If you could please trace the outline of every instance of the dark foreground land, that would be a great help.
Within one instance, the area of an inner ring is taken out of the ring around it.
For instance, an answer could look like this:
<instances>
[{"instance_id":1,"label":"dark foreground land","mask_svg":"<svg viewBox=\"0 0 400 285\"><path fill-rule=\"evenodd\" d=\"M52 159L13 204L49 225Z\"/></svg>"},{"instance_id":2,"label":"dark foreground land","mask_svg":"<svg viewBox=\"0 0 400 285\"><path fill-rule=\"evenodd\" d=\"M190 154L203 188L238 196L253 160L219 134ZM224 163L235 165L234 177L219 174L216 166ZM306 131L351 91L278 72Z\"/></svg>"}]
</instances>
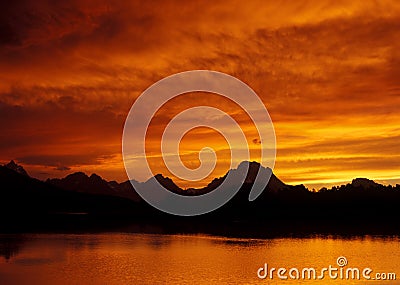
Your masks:
<instances>
[{"instance_id":1,"label":"dark foreground land","mask_svg":"<svg viewBox=\"0 0 400 285\"><path fill-rule=\"evenodd\" d=\"M63 180L49 180L44 182L30 177L20 171L0 166L0 232L87 232L116 231L162 233L205 233L221 235L271 237L276 236L324 234L333 235L400 235L399 211L400 207L400 185L392 186L384 186L366 179L355 179L352 183L330 189L322 189L318 192L311 192L303 186L291 186L284 184L273 175L264 192L253 203L247 200L253 182L248 178L235 197L222 207L211 213L194 217L179 217L163 213L151 207L136 194L130 184L107 182L98 177L89 177L79 174L79 181L74 181L76 176ZM92 189L89 191L79 191L83 189ZM218 179L213 182L218 185Z\"/></svg>"}]
</instances>

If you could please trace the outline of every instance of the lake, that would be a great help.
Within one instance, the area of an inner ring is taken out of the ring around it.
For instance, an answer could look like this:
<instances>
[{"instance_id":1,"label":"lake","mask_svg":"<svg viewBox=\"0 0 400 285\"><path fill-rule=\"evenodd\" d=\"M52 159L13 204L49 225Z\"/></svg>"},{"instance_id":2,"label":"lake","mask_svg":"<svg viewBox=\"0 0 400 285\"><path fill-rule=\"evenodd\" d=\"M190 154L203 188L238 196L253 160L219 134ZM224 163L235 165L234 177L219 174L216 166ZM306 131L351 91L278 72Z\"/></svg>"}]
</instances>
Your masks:
<instances>
[{"instance_id":1,"label":"lake","mask_svg":"<svg viewBox=\"0 0 400 285\"><path fill-rule=\"evenodd\" d=\"M366 275L372 279L379 273L379 277L392 278L391 272L400 274L400 247L399 238L394 236L372 236L347 238L330 236L316 236L301 238L273 238L267 239L245 238L229 238L220 236L200 235L178 235L127 233L98 233L94 234L24 234L0 235L0 284L174 284L354 284L400 284L400 281L389 280L381 281L366 281L361 275L360 280L351 279L352 275L348 268L358 268L361 274L366 267L373 271ZM337 279L329 278L328 270L321 276L321 269L337 267ZM302 280L303 268L315 268L317 275L315 281L311 272L305 271ZM259 279L257 271L262 278L265 272L266 263L268 274L265 279ZM338 266L338 257L341 263L347 261L347 265ZM283 268L279 278L277 274L279 268ZM293 280L290 276L297 278L297 270L300 278ZM269 270L276 267L271 276ZM342 278L340 278L340 268L342 268ZM347 271L349 279L345 280Z\"/></svg>"}]
</instances>

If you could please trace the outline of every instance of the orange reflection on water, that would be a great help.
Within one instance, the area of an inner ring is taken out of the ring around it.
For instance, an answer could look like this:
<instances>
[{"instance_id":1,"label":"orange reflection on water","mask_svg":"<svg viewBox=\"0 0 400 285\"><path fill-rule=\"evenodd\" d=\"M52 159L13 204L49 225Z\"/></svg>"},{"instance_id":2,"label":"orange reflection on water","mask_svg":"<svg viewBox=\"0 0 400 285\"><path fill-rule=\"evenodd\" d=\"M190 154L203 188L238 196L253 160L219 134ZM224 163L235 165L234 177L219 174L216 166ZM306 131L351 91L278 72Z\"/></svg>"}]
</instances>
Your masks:
<instances>
[{"instance_id":1,"label":"orange reflection on water","mask_svg":"<svg viewBox=\"0 0 400 285\"><path fill-rule=\"evenodd\" d=\"M376 272L400 272L400 246L398 238L357 238L347 239L330 237L262 239L244 239L202 236L130 234L42 235L25 235L17 238L8 236L7 243L1 238L1 253L4 258L0 259L0 284L7 284L279 284L283 283L300 284L364 284L364 280L306 280L308 281L270 279L260 280L257 276L257 269L267 262L269 267L301 268L312 267L319 269L330 265L335 266L337 257L344 256L348 259L348 266L363 268L370 267ZM381 284L400 284L399 281L387 281ZM13 249L11 253L5 254L7 246Z\"/></svg>"}]
</instances>

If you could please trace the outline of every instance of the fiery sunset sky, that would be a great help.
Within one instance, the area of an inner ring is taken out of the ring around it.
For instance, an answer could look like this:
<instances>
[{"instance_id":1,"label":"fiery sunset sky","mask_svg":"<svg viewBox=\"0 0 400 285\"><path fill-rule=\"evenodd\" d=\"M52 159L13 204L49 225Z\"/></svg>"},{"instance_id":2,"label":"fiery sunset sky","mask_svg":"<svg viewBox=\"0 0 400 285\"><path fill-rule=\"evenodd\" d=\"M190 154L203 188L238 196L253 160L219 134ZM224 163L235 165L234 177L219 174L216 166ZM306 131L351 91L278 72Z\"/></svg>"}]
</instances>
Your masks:
<instances>
[{"instance_id":1,"label":"fiery sunset sky","mask_svg":"<svg viewBox=\"0 0 400 285\"><path fill-rule=\"evenodd\" d=\"M277 158L274 173L283 181L290 184L303 183L312 188L351 180L356 177L366 177L391 184L400 182L400 1L268 1L163 1L17 1L2 2L0 12L0 162L5 163L12 159L23 165L31 175L38 178L61 177L76 171L96 173L109 180L126 180L121 153L121 140L124 121L133 102L151 84L169 75L187 70L204 69L225 72L238 78L253 88L266 105L274 123L277 141ZM248 118L233 105L216 96L212 99L200 94L190 94L177 99L160 111L147 138L156 151L158 132L165 126L172 115L188 106L211 103L228 111L248 133L248 140L252 142L252 127ZM198 129L185 137L181 146L187 165L197 166L196 151L207 144L214 146L221 162L212 176L222 175L228 168L224 162L226 146L223 139L208 130ZM155 172L163 168L154 162Z\"/></svg>"}]
</instances>

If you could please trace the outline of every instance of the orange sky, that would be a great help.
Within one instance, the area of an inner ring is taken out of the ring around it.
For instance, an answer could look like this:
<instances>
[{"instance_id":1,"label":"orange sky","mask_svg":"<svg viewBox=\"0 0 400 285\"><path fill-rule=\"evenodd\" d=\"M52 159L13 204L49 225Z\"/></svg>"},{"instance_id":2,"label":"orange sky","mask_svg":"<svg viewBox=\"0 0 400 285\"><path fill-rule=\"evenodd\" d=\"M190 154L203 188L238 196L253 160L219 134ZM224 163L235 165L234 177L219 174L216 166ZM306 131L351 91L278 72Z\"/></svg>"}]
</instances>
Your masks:
<instances>
[{"instance_id":1,"label":"orange sky","mask_svg":"<svg viewBox=\"0 0 400 285\"><path fill-rule=\"evenodd\" d=\"M347 181L355 177L365 177L392 183L400 182L400 112L400 1L269 1L208 1L186 3L175 1L147 1L135 3L128 1L24 1L2 3L0 15L0 163L14 159L24 166L31 175L39 178L60 177L75 171L95 172L107 179L126 180L121 155L121 139L124 120L133 102L145 88L163 77L186 70L207 69L224 72L237 77L253 88L267 106L274 123L277 139L277 160L274 172L286 183L303 183L312 187ZM201 148L200 141L217 148L219 167L212 176L222 175L226 168L226 145L213 133L200 129L184 138L181 149L188 165L195 166L194 153ZM212 103L228 110L241 123L251 143L253 135L249 119L241 112L217 98ZM192 94L190 98L182 98L173 105L177 112L189 103L200 104L211 101ZM155 133L165 124L171 109L166 109L154 122Z\"/></svg>"}]
</instances>

